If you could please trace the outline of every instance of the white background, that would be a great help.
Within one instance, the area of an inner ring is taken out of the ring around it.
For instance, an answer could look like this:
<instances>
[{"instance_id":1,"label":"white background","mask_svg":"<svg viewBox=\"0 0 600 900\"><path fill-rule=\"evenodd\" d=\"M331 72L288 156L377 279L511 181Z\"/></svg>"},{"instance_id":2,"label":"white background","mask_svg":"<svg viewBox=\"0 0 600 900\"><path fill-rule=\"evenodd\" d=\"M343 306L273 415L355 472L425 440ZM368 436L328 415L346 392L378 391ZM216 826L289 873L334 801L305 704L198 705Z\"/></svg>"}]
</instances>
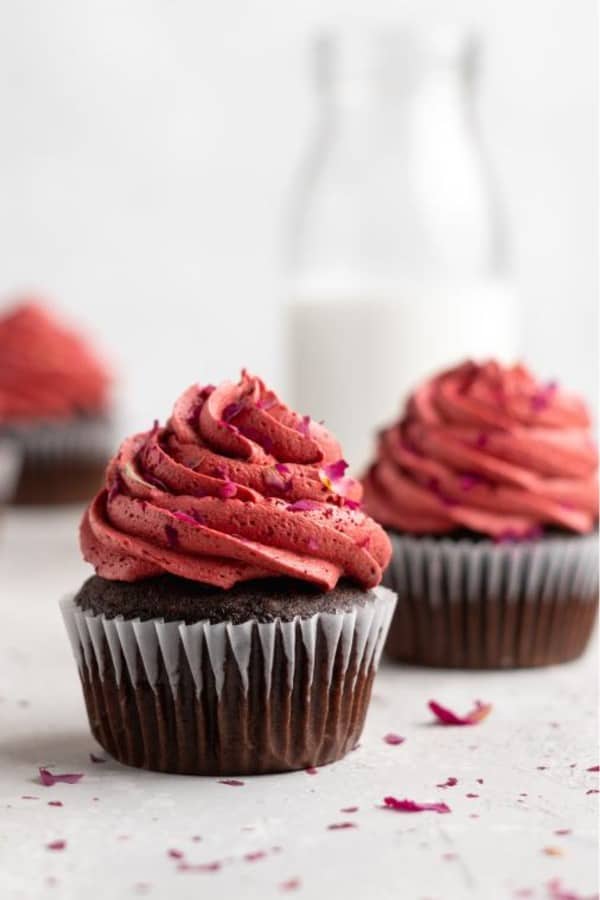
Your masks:
<instances>
[{"instance_id":1,"label":"white background","mask_svg":"<svg viewBox=\"0 0 600 900\"><path fill-rule=\"evenodd\" d=\"M313 28L348 14L433 21L441 18L479 24L488 45L480 94L484 131L511 214L517 280L524 304L526 357L542 376L557 377L595 402L597 341L596 316L596 44L594 0L508 0L422 0L411 5L393 0L267 0L204 2L184 0L90 0L6 0L0 12L0 298L27 287L44 292L96 333L122 370L128 417L137 427L166 414L179 389L193 381L233 377L243 363L280 385L284 375L277 323L285 293L279 274L281 226L287 188L310 138L314 112L307 67L307 38Z\"/></svg>"}]
</instances>

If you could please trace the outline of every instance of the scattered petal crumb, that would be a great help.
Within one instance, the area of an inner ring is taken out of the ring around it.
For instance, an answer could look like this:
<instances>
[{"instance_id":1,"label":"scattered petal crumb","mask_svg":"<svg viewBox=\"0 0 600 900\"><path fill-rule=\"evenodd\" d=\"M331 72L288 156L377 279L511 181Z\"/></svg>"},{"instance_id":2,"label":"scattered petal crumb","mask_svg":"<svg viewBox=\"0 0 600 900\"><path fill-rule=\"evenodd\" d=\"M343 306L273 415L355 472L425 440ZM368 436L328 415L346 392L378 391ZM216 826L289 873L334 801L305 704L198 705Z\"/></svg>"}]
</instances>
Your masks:
<instances>
[{"instance_id":1,"label":"scattered petal crumb","mask_svg":"<svg viewBox=\"0 0 600 900\"><path fill-rule=\"evenodd\" d=\"M177 867L177 871L184 872L215 872L220 870L222 865L220 861L214 861L209 863L193 864L185 862L180 862Z\"/></svg>"},{"instance_id":2,"label":"scattered petal crumb","mask_svg":"<svg viewBox=\"0 0 600 900\"><path fill-rule=\"evenodd\" d=\"M341 830L354 828L359 827L353 822L341 822L337 823L333 823L327 826L327 830Z\"/></svg>"},{"instance_id":3,"label":"scattered petal crumb","mask_svg":"<svg viewBox=\"0 0 600 900\"><path fill-rule=\"evenodd\" d=\"M61 851L65 849L67 845L67 841L62 839L58 839L53 841L46 844L46 849L53 851Z\"/></svg>"},{"instance_id":4,"label":"scattered petal crumb","mask_svg":"<svg viewBox=\"0 0 600 900\"><path fill-rule=\"evenodd\" d=\"M291 878L279 884L279 889L284 892L291 891L295 891L301 887L301 880L298 878Z\"/></svg>"},{"instance_id":5,"label":"scattered petal crumb","mask_svg":"<svg viewBox=\"0 0 600 900\"><path fill-rule=\"evenodd\" d=\"M441 724L459 726L474 725L480 722L488 716L492 709L492 705L488 703L483 703L477 700L473 709L464 716L460 716L433 700L428 703L430 709Z\"/></svg>"},{"instance_id":6,"label":"scattered petal crumb","mask_svg":"<svg viewBox=\"0 0 600 900\"><path fill-rule=\"evenodd\" d=\"M439 813L451 813L450 808L444 803L420 803L407 799L398 800L392 796L388 796L384 798L384 808L400 812L410 812L408 813L427 811L431 811Z\"/></svg>"},{"instance_id":7,"label":"scattered petal crumb","mask_svg":"<svg viewBox=\"0 0 600 900\"><path fill-rule=\"evenodd\" d=\"M310 775L314 775L318 774L318 770L316 767L312 766L311 767L307 767L305 770L306 774Z\"/></svg>"},{"instance_id":8,"label":"scattered petal crumb","mask_svg":"<svg viewBox=\"0 0 600 900\"><path fill-rule=\"evenodd\" d=\"M451 776L446 779L447 780L443 783L436 784L436 787L441 788L454 787L458 782L458 778Z\"/></svg>"},{"instance_id":9,"label":"scattered petal crumb","mask_svg":"<svg viewBox=\"0 0 600 900\"><path fill-rule=\"evenodd\" d=\"M572 830L567 828L563 828L565 829L558 829L554 830L553 834L560 836L570 835L572 832Z\"/></svg>"},{"instance_id":10,"label":"scattered petal crumb","mask_svg":"<svg viewBox=\"0 0 600 900\"><path fill-rule=\"evenodd\" d=\"M484 779L482 778L477 778L476 781L479 784L484 784Z\"/></svg>"},{"instance_id":11,"label":"scattered petal crumb","mask_svg":"<svg viewBox=\"0 0 600 900\"><path fill-rule=\"evenodd\" d=\"M597 789L589 789L586 791L586 795L597 794L599 793L599 790Z\"/></svg>"},{"instance_id":12,"label":"scattered petal crumb","mask_svg":"<svg viewBox=\"0 0 600 900\"><path fill-rule=\"evenodd\" d=\"M405 738L399 735L394 733L387 733L383 738L384 742L390 745L399 745L405 742Z\"/></svg>"},{"instance_id":13,"label":"scattered petal crumb","mask_svg":"<svg viewBox=\"0 0 600 900\"><path fill-rule=\"evenodd\" d=\"M467 793L465 796L465 797L470 799L477 798L480 796L479 794L475 793Z\"/></svg>"},{"instance_id":14,"label":"scattered petal crumb","mask_svg":"<svg viewBox=\"0 0 600 900\"><path fill-rule=\"evenodd\" d=\"M244 781L236 779L221 779L218 783L230 786L242 786L246 783Z\"/></svg>"},{"instance_id":15,"label":"scattered petal crumb","mask_svg":"<svg viewBox=\"0 0 600 900\"><path fill-rule=\"evenodd\" d=\"M260 850L259 851L249 852L244 855L244 860L249 862L253 862L258 861L267 857L267 852Z\"/></svg>"},{"instance_id":16,"label":"scattered petal crumb","mask_svg":"<svg viewBox=\"0 0 600 900\"><path fill-rule=\"evenodd\" d=\"M596 766L592 766L586 769L586 771L591 772L599 772L600 770L600 766L598 765L594 765Z\"/></svg>"},{"instance_id":17,"label":"scattered petal crumb","mask_svg":"<svg viewBox=\"0 0 600 900\"><path fill-rule=\"evenodd\" d=\"M167 852L168 857L175 859L183 859L184 855L183 851L176 849L171 848L173 849L168 849Z\"/></svg>"},{"instance_id":18,"label":"scattered petal crumb","mask_svg":"<svg viewBox=\"0 0 600 900\"><path fill-rule=\"evenodd\" d=\"M50 772L47 768L41 767L39 769L39 775L40 783L46 786L52 786L57 783L63 783L74 784L81 780L83 773L76 773L54 774Z\"/></svg>"},{"instance_id":19,"label":"scattered petal crumb","mask_svg":"<svg viewBox=\"0 0 600 900\"><path fill-rule=\"evenodd\" d=\"M202 837L198 835L195 835L191 837L191 840L194 842L198 842L202 841Z\"/></svg>"},{"instance_id":20,"label":"scattered petal crumb","mask_svg":"<svg viewBox=\"0 0 600 900\"><path fill-rule=\"evenodd\" d=\"M450 861L455 860L458 858L458 854L455 852L446 852L442 854L442 858L447 861Z\"/></svg>"},{"instance_id":21,"label":"scattered petal crumb","mask_svg":"<svg viewBox=\"0 0 600 900\"><path fill-rule=\"evenodd\" d=\"M564 855L563 850L560 848L551 846L547 846L542 849L543 853L548 856L556 857Z\"/></svg>"},{"instance_id":22,"label":"scattered petal crumb","mask_svg":"<svg viewBox=\"0 0 600 900\"><path fill-rule=\"evenodd\" d=\"M560 878L553 878L546 884L548 900L586 900L583 896L571 890L563 888ZM587 900L598 900L596 894L595 897L588 897Z\"/></svg>"},{"instance_id":23,"label":"scattered petal crumb","mask_svg":"<svg viewBox=\"0 0 600 900\"><path fill-rule=\"evenodd\" d=\"M544 765L540 765L535 768L538 770L545 770L549 767Z\"/></svg>"},{"instance_id":24,"label":"scattered petal crumb","mask_svg":"<svg viewBox=\"0 0 600 900\"><path fill-rule=\"evenodd\" d=\"M63 802L59 800L50 800L52 801L48 801L47 805L53 807L61 807L63 806Z\"/></svg>"},{"instance_id":25,"label":"scattered petal crumb","mask_svg":"<svg viewBox=\"0 0 600 900\"><path fill-rule=\"evenodd\" d=\"M340 812L345 813L354 813L360 810L358 806L350 806L348 807L342 808L341 807Z\"/></svg>"},{"instance_id":26,"label":"scattered petal crumb","mask_svg":"<svg viewBox=\"0 0 600 900\"><path fill-rule=\"evenodd\" d=\"M26 800L37 800L40 798L39 797L31 795L23 795L22 794L21 799Z\"/></svg>"}]
</instances>

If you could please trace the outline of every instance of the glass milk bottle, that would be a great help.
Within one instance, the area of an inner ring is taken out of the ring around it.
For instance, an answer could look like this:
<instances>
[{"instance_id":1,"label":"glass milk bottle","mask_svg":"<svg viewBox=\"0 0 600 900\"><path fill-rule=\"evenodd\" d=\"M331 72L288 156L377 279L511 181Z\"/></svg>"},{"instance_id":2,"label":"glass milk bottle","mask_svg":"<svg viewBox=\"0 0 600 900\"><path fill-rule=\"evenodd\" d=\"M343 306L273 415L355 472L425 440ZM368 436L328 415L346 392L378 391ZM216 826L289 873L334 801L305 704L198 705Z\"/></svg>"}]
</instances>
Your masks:
<instances>
[{"instance_id":1,"label":"glass milk bottle","mask_svg":"<svg viewBox=\"0 0 600 900\"><path fill-rule=\"evenodd\" d=\"M358 471L368 459L376 429L396 414L407 391L422 377L466 357L512 359L518 354L519 334L517 306L508 272L503 229L486 161L478 136L473 101L476 48L472 40L455 31L424 34L402 28L379 30L341 31L322 36L315 44L314 64L319 101L318 124L312 148L298 176L290 210L287 248L290 285L286 324L288 393L293 407L322 420L338 435L353 470Z\"/></svg>"}]
</instances>

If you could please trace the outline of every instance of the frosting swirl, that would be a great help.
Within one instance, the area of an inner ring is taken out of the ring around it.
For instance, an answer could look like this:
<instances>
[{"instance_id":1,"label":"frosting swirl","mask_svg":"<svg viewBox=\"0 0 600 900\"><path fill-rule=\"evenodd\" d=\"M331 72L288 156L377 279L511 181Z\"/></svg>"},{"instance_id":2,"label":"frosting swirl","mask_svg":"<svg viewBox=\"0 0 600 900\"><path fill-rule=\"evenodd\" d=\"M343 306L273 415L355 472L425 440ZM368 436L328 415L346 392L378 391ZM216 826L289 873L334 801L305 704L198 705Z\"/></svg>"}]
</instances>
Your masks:
<instances>
[{"instance_id":1,"label":"frosting swirl","mask_svg":"<svg viewBox=\"0 0 600 900\"><path fill-rule=\"evenodd\" d=\"M82 338L62 325L40 306L32 302L26 302L0 317L0 423L33 419L64 419L78 414L101 413L107 410L110 378L107 371Z\"/></svg>"},{"instance_id":2,"label":"frosting swirl","mask_svg":"<svg viewBox=\"0 0 600 900\"><path fill-rule=\"evenodd\" d=\"M225 588L243 580L283 575L311 582L323 589L332 589L343 574L367 588L377 585L392 552L385 532L360 509L361 484L344 476L346 466L337 441L324 427L291 411L257 378L243 372L239 383L190 387L177 401L166 427L159 427L126 439L107 469L105 486L87 509L80 528L83 557L94 565L98 574L113 580L133 581L167 572L181 577Z\"/></svg>"},{"instance_id":3,"label":"frosting swirl","mask_svg":"<svg viewBox=\"0 0 600 900\"><path fill-rule=\"evenodd\" d=\"M409 399L401 419L379 435L377 459L363 478L366 510L382 524L398 531L418 533L444 533L463 528L498 539L535 536L544 526L554 526L581 533L592 531L598 516L597 452L590 434L590 419L582 401L560 390L555 383L540 384L522 364L506 368L492 361L481 364L467 362L443 373L420 386Z\"/></svg>"}]
</instances>

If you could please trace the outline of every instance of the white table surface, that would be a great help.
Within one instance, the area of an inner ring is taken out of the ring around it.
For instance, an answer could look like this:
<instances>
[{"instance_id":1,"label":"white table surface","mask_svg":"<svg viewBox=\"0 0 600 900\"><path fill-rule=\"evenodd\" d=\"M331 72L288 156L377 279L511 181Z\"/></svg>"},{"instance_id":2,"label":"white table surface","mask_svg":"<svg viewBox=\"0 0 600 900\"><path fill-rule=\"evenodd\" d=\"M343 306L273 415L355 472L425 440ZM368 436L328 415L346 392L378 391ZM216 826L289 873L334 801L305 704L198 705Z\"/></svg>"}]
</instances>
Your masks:
<instances>
[{"instance_id":1,"label":"white table surface","mask_svg":"<svg viewBox=\"0 0 600 900\"><path fill-rule=\"evenodd\" d=\"M100 752L89 734L76 670L56 603L61 595L77 588L89 569L80 561L76 538L77 510L54 513L8 513L0 527L0 870L1 900L40 898L111 900L140 896L155 898L318 898L432 900L516 898L563 900L593 895L597 889L596 854L598 793L598 773L585 771L598 763L596 651L592 647L578 663L541 670L499 673L473 673L384 666L379 674L361 746L345 760L317 772L245 778L242 787L225 786L216 779L161 775L127 768L112 761L92 765L89 751ZM426 702L432 698L464 713L476 698L494 703L490 717L478 726L461 728L433 726ZM451 814L390 812L380 807L387 794L423 802L442 800L451 807ZM36 775L39 765L52 765L55 772L84 772L80 783L42 787ZM221 862L216 871L182 870L168 850L179 850L190 864ZM382 740L388 731L403 735L406 743L392 747ZM355 827L330 831L329 824L351 821ZM459 779L456 787L438 788L450 775ZM47 843L66 840L64 850L48 850ZM244 857L260 851L267 855L251 861ZM357 813L340 811L357 805Z\"/></svg>"}]
</instances>

